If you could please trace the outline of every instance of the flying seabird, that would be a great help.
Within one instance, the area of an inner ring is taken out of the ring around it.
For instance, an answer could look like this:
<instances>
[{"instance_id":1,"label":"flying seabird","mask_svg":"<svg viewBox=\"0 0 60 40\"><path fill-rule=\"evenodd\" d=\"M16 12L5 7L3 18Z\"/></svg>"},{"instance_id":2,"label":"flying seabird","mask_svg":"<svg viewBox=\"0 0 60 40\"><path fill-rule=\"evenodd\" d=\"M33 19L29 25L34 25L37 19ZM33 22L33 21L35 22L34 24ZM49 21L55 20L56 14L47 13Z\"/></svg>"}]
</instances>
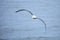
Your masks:
<instances>
[{"instance_id":1,"label":"flying seabird","mask_svg":"<svg viewBox=\"0 0 60 40\"><path fill-rule=\"evenodd\" d=\"M42 22L45 26L45 33L46 31L46 27L47 29L46 24L41 18L39 18L30 11L25 9L19 9L21 10L17 10L16 13L21 11L25 11L29 12L32 16L33 19L37 19L41 21L42 21Z\"/></svg>"}]
</instances>

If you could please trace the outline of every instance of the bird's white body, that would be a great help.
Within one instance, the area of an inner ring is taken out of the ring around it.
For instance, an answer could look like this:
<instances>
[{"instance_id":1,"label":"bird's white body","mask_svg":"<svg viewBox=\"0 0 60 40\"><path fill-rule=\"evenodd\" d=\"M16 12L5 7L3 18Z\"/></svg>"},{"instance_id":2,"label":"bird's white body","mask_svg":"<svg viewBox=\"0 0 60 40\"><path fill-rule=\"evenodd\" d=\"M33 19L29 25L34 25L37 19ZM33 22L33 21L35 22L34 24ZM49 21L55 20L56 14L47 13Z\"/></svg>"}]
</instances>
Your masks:
<instances>
[{"instance_id":1,"label":"bird's white body","mask_svg":"<svg viewBox=\"0 0 60 40\"><path fill-rule=\"evenodd\" d=\"M32 16L33 19L37 19L37 16L33 15Z\"/></svg>"}]
</instances>

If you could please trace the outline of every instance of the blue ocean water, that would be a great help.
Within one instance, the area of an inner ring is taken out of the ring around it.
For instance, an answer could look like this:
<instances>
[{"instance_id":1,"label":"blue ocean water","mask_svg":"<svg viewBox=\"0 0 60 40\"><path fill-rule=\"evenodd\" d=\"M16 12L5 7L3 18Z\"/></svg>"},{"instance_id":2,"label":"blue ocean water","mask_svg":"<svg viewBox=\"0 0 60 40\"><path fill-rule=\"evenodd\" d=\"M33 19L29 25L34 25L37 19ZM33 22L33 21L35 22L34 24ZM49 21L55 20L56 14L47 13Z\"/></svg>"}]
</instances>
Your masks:
<instances>
[{"instance_id":1,"label":"blue ocean water","mask_svg":"<svg viewBox=\"0 0 60 40\"><path fill-rule=\"evenodd\" d=\"M60 4L59 6L60 2L60 0L0 0L0 39L3 40L41 40L39 39L44 40L50 40L48 39L53 40L59 40L60 38L59 39L60 35L60 10L59 12L60 8ZM24 12L15 13L16 10L20 10L18 9L27 9L31 11L32 13L41 18L44 20L47 26L46 33L45 30L44 25L40 20L36 20L32 19L30 14L28 12L22 11Z\"/></svg>"}]
</instances>

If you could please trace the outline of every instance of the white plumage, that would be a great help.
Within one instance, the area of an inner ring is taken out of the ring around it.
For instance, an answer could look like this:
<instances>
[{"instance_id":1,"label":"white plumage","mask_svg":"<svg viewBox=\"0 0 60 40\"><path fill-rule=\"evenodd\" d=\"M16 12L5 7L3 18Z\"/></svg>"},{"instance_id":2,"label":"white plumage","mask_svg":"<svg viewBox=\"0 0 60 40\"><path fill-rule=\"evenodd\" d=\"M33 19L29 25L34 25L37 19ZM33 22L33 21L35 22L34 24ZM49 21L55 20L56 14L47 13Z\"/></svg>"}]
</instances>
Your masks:
<instances>
[{"instance_id":1,"label":"white plumage","mask_svg":"<svg viewBox=\"0 0 60 40\"><path fill-rule=\"evenodd\" d=\"M33 15L32 16L33 19L37 19L37 16Z\"/></svg>"}]
</instances>

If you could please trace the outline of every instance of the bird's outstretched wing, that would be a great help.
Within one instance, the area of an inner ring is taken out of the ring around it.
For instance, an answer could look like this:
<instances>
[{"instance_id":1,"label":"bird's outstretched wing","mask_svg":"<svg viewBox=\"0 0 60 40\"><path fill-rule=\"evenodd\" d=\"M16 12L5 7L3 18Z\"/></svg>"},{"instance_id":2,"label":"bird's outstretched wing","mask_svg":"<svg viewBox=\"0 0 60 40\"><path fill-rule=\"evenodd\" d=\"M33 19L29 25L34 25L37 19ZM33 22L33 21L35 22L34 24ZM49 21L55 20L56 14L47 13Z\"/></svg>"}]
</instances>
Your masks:
<instances>
[{"instance_id":1,"label":"bird's outstretched wing","mask_svg":"<svg viewBox=\"0 0 60 40\"><path fill-rule=\"evenodd\" d=\"M31 15L35 15L30 11L25 9L19 9L21 10L17 10L16 13L22 11L26 11L30 13ZM45 26L45 30L46 32L46 27L47 29L46 24L41 18L35 18L43 22Z\"/></svg>"},{"instance_id":2,"label":"bird's outstretched wing","mask_svg":"<svg viewBox=\"0 0 60 40\"><path fill-rule=\"evenodd\" d=\"M46 27L47 29L46 24L41 18L36 18L41 21L42 21L45 26L45 33L46 31Z\"/></svg>"},{"instance_id":3,"label":"bird's outstretched wing","mask_svg":"<svg viewBox=\"0 0 60 40\"><path fill-rule=\"evenodd\" d=\"M17 10L16 13L22 11L26 11L30 13L32 15L34 14L30 11L25 9L19 9L21 10Z\"/></svg>"}]
</instances>

